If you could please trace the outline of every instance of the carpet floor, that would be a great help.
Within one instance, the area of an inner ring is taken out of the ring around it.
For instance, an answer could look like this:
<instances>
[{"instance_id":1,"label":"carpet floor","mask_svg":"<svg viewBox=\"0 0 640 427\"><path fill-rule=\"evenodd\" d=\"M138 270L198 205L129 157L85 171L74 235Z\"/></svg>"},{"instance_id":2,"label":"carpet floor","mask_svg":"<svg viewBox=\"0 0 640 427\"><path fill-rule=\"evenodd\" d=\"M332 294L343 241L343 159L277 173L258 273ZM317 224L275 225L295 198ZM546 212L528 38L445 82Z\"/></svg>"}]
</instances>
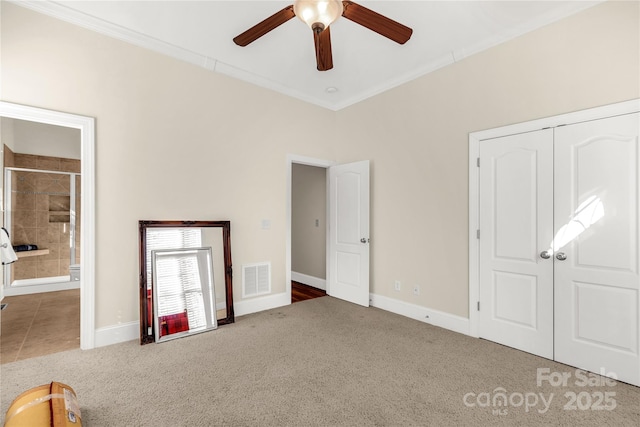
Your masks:
<instances>
[{"instance_id":1,"label":"carpet floor","mask_svg":"<svg viewBox=\"0 0 640 427\"><path fill-rule=\"evenodd\" d=\"M555 425L562 426L637 426L640 415L640 388L606 379L555 362L480 339L476 339L377 309L360 307L327 296L237 318L236 323L190 337L142 346L133 341L86 351L74 350L0 365L1 405L2 415L16 396L27 389L56 380L72 386L78 395L84 426L475 426L486 425L513 426ZM564 384L553 381L564 376Z\"/></svg>"}]
</instances>

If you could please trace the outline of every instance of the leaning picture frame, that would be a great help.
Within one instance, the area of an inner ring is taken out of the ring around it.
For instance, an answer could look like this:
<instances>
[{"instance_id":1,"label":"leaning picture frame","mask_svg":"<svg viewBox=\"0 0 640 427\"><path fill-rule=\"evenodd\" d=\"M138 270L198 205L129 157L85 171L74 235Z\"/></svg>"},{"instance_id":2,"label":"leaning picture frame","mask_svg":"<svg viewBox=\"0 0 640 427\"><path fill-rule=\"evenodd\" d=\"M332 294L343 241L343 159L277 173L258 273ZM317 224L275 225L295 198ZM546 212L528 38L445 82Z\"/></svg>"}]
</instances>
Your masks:
<instances>
[{"instance_id":1,"label":"leaning picture frame","mask_svg":"<svg viewBox=\"0 0 640 427\"><path fill-rule=\"evenodd\" d=\"M218 328L217 320L212 251L211 247L201 247L199 248L188 248L155 250L151 251L154 310L154 320L155 339L156 343L212 330Z\"/></svg>"},{"instance_id":2,"label":"leaning picture frame","mask_svg":"<svg viewBox=\"0 0 640 427\"><path fill-rule=\"evenodd\" d=\"M143 345L156 342L154 315L153 287L151 277L151 250L168 249L176 249L186 247L202 247L211 246L213 251L216 295L217 322L218 326L235 323L233 297L233 274L231 250L230 220L139 220L139 267L140 321L140 344ZM194 234L202 236L192 245L172 241L175 239L165 239L166 236L178 234L178 241Z\"/></svg>"}]
</instances>

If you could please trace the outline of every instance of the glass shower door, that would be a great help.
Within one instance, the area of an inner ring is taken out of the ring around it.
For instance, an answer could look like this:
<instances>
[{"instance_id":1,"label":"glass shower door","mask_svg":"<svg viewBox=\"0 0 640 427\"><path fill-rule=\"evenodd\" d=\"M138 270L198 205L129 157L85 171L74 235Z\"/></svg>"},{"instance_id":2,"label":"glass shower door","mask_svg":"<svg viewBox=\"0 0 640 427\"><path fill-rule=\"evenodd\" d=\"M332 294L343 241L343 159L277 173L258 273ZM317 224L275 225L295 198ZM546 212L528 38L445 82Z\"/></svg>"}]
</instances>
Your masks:
<instances>
[{"instance_id":1,"label":"glass shower door","mask_svg":"<svg viewBox=\"0 0 640 427\"><path fill-rule=\"evenodd\" d=\"M18 260L6 269L5 283L15 286L67 282L71 280L70 271L79 270L79 250L77 243L80 236L75 232L79 218L76 208L79 204L79 174L16 168L5 168L5 199L6 203L5 218L5 226L9 232L11 241L18 255Z\"/></svg>"}]
</instances>

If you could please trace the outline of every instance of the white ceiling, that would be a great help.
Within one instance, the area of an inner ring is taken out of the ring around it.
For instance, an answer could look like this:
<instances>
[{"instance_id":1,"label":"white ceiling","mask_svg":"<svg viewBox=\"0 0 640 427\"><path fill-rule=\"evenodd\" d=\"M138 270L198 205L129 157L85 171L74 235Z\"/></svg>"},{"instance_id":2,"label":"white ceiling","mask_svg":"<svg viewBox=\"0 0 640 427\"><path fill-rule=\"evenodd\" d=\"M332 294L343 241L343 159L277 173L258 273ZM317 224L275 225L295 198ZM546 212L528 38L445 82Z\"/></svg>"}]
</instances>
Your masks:
<instances>
[{"instance_id":1,"label":"white ceiling","mask_svg":"<svg viewBox=\"0 0 640 427\"><path fill-rule=\"evenodd\" d=\"M293 2L291 1L216 1L71 1L15 1L21 5L167 55L334 110L340 109L462 59L468 56L578 12L602 1L387 1L361 0L356 2L414 29L412 37L405 45L397 44L345 18L338 19L331 28L334 69L323 72L317 72L312 32L301 20L292 19L246 47L239 47L232 42L232 38ZM326 88L336 88L335 92L329 93Z\"/></svg>"}]
</instances>

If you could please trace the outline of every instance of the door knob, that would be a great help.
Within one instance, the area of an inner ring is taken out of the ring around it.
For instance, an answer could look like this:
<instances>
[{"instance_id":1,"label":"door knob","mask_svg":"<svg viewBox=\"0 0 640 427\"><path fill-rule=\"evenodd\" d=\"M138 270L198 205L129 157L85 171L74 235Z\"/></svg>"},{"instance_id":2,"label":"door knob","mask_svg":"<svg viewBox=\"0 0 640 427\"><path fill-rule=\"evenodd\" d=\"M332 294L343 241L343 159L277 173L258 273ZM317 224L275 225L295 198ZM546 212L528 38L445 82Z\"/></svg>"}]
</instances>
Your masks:
<instances>
[{"instance_id":1,"label":"door knob","mask_svg":"<svg viewBox=\"0 0 640 427\"><path fill-rule=\"evenodd\" d=\"M547 251L543 251L540 253L540 257L544 259L549 259L551 256L549 252Z\"/></svg>"},{"instance_id":2,"label":"door knob","mask_svg":"<svg viewBox=\"0 0 640 427\"><path fill-rule=\"evenodd\" d=\"M369 241L369 239L365 238L361 238L360 241L362 243L368 243Z\"/></svg>"},{"instance_id":3,"label":"door knob","mask_svg":"<svg viewBox=\"0 0 640 427\"><path fill-rule=\"evenodd\" d=\"M566 260L567 258L566 254L562 252L560 252L556 254L556 259L562 261Z\"/></svg>"}]
</instances>

